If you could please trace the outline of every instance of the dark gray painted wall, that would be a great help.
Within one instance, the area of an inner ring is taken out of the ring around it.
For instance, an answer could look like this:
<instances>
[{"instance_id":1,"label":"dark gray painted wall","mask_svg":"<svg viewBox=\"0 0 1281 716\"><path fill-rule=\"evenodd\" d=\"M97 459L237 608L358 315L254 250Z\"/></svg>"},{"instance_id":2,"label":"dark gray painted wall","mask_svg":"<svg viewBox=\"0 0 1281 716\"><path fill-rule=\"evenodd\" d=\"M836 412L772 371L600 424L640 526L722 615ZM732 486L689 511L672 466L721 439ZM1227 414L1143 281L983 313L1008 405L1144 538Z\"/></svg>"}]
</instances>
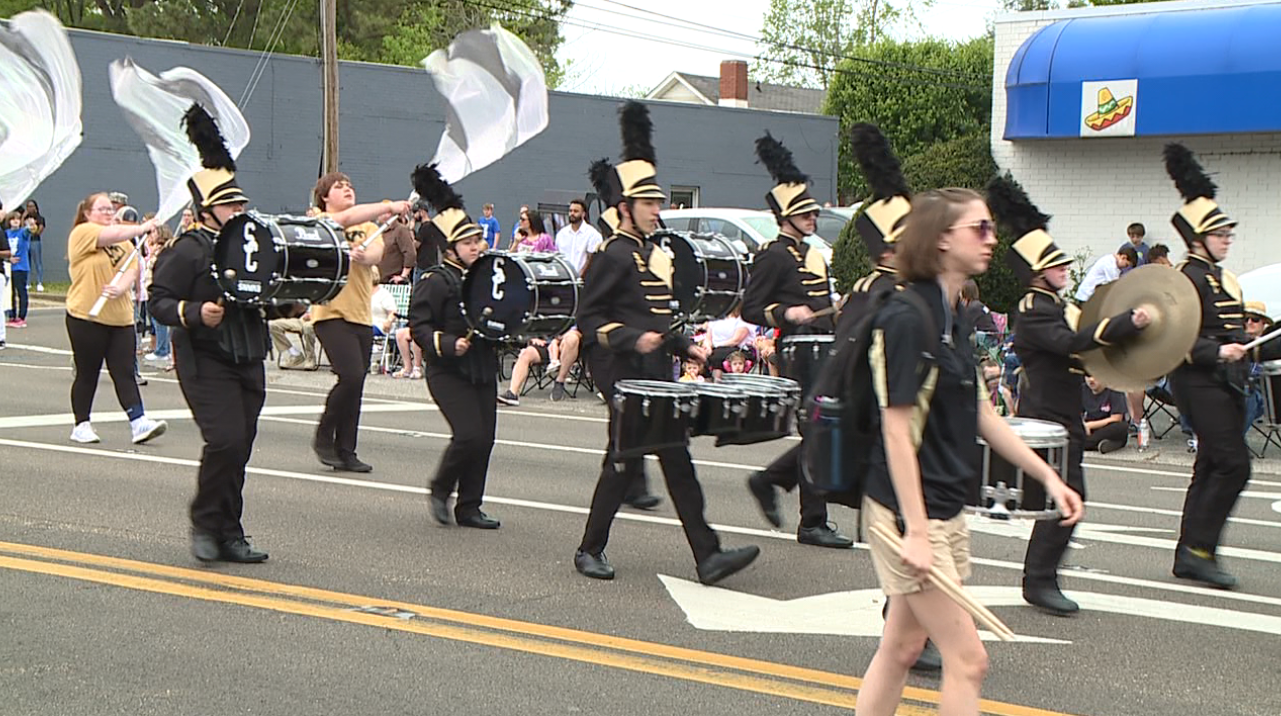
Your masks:
<instances>
[{"instance_id":1,"label":"dark gray painted wall","mask_svg":"<svg viewBox=\"0 0 1281 716\"><path fill-rule=\"evenodd\" d=\"M47 280L66 280L65 243L77 201L95 190L124 190L138 209L150 212L157 202L154 171L143 146L111 98L107 67L112 60L129 56L154 74L182 64L205 74L235 100L240 99L261 54L73 30L71 36L84 81L84 139L75 154L33 194L47 218L45 256ZM821 201L835 199L837 120L829 117L662 103L651 103L660 180L666 185L700 186L700 205L762 208L771 181L753 156L753 140L767 129L794 151L798 165L813 177L812 193ZM341 64L341 168L352 177L361 201L406 197L411 190L407 177L416 163L431 159L444 127L443 104L424 70L357 63ZM259 210L270 213L303 212L319 169L321 138L321 96L319 62L305 58L273 55L244 108L253 138L238 162L238 180ZM548 192L587 192L586 169L592 159L618 156L617 99L553 92L547 130L500 161L469 176L457 186L476 217L483 202L492 202L506 234L520 203L536 204Z\"/></svg>"}]
</instances>

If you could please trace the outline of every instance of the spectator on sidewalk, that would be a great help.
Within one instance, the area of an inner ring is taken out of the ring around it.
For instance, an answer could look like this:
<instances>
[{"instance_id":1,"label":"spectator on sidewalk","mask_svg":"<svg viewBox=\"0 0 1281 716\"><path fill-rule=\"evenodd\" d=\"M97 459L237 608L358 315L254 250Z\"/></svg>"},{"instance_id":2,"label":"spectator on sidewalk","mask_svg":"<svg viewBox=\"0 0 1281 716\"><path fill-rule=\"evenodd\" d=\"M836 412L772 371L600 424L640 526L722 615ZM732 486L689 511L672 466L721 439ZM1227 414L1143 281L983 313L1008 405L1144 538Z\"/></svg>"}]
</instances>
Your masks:
<instances>
[{"instance_id":1,"label":"spectator on sidewalk","mask_svg":"<svg viewBox=\"0 0 1281 716\"><path fill-rule=\"evenodd\" d=\"M1092 376L1087 376L1082 390L1083 402L1083 412L1082 417L1086 433L1084 450L1097 450L1101 455L1124 448L1128 439L1128 411L1126 398L1122 393L1107 388Z\"/></svg>"},{"instance_id":2,"label":"spectator on sidewalk","mask_svg":"<svg viewBox=\"0 0 1281 716\"><path fill-rule=\"evenodd\" d=\"M490 247L495 247L500 239L501 233L499 221L493 216L494 210L494 205L490 203L483 204L483 215L477 222L483 232L483 239Z\"/></svg>"},{"instance_id":3,"label":"spectator on sidewalk","mask_svg":"<svg viewBox=\"0 0 1281 716\"><path fill-rule=\"evenodd\" d=\"M529 208L529 206L522 204L519 211L518 218L513 226L512 242L509 246L509 248L513 247L518 237L518 231L521 226L525 225Z\"/></svg>"},{"instance_id":4,"label":"spectator on sidewalk","mask_svg":"<svg viewBox=\"0 0 1281 716\"><path fill-rule=\"evenodd\" d=\"M23 213L13 210L6 218L6 234L10 251L9 264L12 290L11 303L11 310L6 312L7 327L25 328L28 305L28 287L27 282L30 269L29 259L30 231L28 227L23 225Z\"/></svg>"},{"instance_id":5,"label":"spectator on sidewalk","mask_svg":"<svg viewBox=\"0 0 1281 716\"><path fill-rule=\"evenodd\" d=\"M1161 242L1152 246L1147 253L1147 264L1161 265L1169 267L1173 265L1169 257L1169 247Z\"/></svg>"},{"instance_id":6,"label":"spectator on sidewalk","mask_svg":"<svg viewBox=\"0 0 1281 716\"><path fill-rule=\"evenodd\" d=\"M1145 243L1146 230L1142 223L1134 222L1127 227L1127 242L1122 244L1120 248L1132 247L1136 254L1136 261L1121 272L1124 273L1128 270L1151 262L1149 246Z\"/></svg>"},{"instance_id":7,"label":"spectator on sidewalk","mask_svg":"<svg viewBox=\"0 0 1281 716\"><path fill-rule=\"evenodd\" d=\"M273 319L268 322L269 331L277 359L278 367L282 370L316 370L318 366L314 328L311 318L310 310L300 316L294 317L284 317ZM288 334L296 334L300 336L299 345L295 347Z\"/></svg>"},{"instance_id":8,"label":"spectator on sidewalk","mask_svg":"<svg viewBox=\"0 0 1281 716\"><path fill-rule=\"evenodd\" d=\"M409 227L410 217L401 215L383 234L384 250L382 259L377 267L382 283L393 284L409 284L412 280L413 271L417 262L417 251L415 247L413 231ZM377 224L381 225L391 218L391 213L378 216Z\"/></svg>"},{"instance_id":9,"label":"spectator on sidewalk","mask_svg":"<svg viewBox=\"0 0 1281 716\"><path fill-rule=\"evenodd\" d=\"M1246 410L1245 429L1246 435L1254 423L1264 415L1264 398L1262 388L1262 364L1251 361L1246 400ZM1273 320L1268 316L1266 303L1258 301L1247 301L1244 305L1245 332L1252 341L1274 328Z\"/></svg>"},{"instance_id":10,"label":"spectator on sidewalk","mask_svg":"<svg viewBox=\"0 0 1281 716\"><path fill-rule=\"evenodd\" d=\"M1126 268L1135 266L1137 261L1137 253L1133 246L1127 244L1119 249L1115 254L1103 256L1092 265L1074 296L1079 303L1086 303L1099 286L1116 280Z\"/></svg>"},{"instance_id":11,"label":"spectator on sidewalk","mask_svg":"<svg viewBox=\"0 0 1281 716\"><path fill-rule=\"evenodd\" d=\"M174 238L170 229L164 224L159 224L147 235L146 252L146 261L144 271L143 285L149 287L152 280L154 268L162 252L168 249ZM154 345L151 351L144 357L144 361L163 362L165 370L172 370L172 359L170 335L170 327L158 321L148 309L148 314L154 339Z\"/></svg>"},{"instance_id":12,"label":"spectator on sidewalk","mask_svg":"<svg viewBox=\"0 0 1281 716\"><path fill-rule=\"evenodd\" d=\"M583 276L590 257L599 247L603 240L600 232L587 221L588 209L586 202L579 199L573 199L570 203L568 213L569 222L557 232L555 239L555 248L575 270L577 276Z\"/></svg>"},{"instance_id":13,"label":"spectator on sidewalk","mask_svg":"<svg viewBox=\"0 0 1281 716\"><path fill-rule=\"evenodd\" d=\"M30 239L29 258L31 266L31 271L34 275L36 282L36 292L44 292L43 280L44 266L43 262L42 241L43 235L46 225L45 219L40 212L37 202L33 199L29 199L25 204L24 213L24 220L31 235Z\"/></svg>"}]
</instances>

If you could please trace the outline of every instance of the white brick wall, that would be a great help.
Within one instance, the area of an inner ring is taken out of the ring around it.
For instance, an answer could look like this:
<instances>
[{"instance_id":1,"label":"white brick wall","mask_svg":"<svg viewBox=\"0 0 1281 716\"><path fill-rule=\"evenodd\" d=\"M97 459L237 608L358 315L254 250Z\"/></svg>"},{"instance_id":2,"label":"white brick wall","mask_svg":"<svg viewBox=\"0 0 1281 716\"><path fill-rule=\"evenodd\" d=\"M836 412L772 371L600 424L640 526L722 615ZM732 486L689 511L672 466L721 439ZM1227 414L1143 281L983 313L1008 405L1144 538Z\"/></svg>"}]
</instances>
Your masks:
<instances>
[{"instance_id":1,"label":"white brick wall","mask_svg":"<svg viewBox=\"0 0 1281 716\"><path fill-rule=\"evenodd\" d=\"M1023 42L1035 32L1072 11L1052 13L1024 13L996 19L991 150L1000 169L1010 171L1042 211L1053 216L1049 229L1058 244L1071 255L1084 248L1096 256L1113 251L1125 240L1125 227L1136 220L1147 226L1147 244L1167 243L1176 262L1184 254L1184 245L1169 221L1182 202L1180 196L1165 171L1160 152L1167 141L1181 141L1194 151L1219 188L1217 200L1227 213L1241 222L1226 266L1238 274L1267 264L1281 263L1281 149L1281 133L1144 138L1026 140L1011 142L1003 140L1006 112L1005 76L1010 60ZM1092 8L1087 14L1098 15L1106 8Z\"/></svg>"}]
</instances>

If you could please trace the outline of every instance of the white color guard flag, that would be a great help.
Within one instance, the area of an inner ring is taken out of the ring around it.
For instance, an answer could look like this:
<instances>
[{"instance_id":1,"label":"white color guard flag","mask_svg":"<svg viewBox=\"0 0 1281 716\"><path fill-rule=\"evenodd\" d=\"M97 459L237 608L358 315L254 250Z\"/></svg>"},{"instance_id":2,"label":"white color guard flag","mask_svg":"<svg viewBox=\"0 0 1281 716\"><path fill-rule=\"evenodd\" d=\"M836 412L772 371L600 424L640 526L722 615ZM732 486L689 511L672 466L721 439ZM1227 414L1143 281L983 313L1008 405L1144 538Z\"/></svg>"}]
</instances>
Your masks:
<instances>
[{"instance_id":1,"label":"white color guard flag","mask_svg":"<svg viewBox=\"0 0 1281 716\"><path fill-rule=\"evenodd\" d=\"M0 96L5 108L0 114L0 199L6 207L19 208L41 182L51 174L71 155L81 142L82 128L81 75L65 29L53 15L43 11L20 13L10 20L7 28L0 26Z\"/></svg>"},{"instance_id":2,"label":"white color guard flag","mask_svg":"<svg viewBox=\"0 0 1281 716\"><path fill-rule=\"evenodd\" d=\"M472 172L491 164L545 129L548 123L548 105L545 75L534 52L514 34L495 24L490 29L467 31L457 36L447 50L437 50L421 62L431 75L436 87L448 102L446 127L433 161L442 177L452 185Z\"/></svg>"},{"instance_id":3,"label":"white color guard flag","mask_svg":"<svg viewBox=\"0 0 1281 716\"><path fill-rule=\"evenodd\" d=\"M182 124L182 118L193 102L199 103L216 121L232 157L237 158L250 141L250 129L244 117L233 101L213 82L194 70L176 66L157 77L127 58L110 63L109 72L112 95L131 126L144 142L155 169L159 202L156 217L162 223L177 214L191 199L185 182L202 167L199 152L191 143Z\"/></svg>"}]
</instances>

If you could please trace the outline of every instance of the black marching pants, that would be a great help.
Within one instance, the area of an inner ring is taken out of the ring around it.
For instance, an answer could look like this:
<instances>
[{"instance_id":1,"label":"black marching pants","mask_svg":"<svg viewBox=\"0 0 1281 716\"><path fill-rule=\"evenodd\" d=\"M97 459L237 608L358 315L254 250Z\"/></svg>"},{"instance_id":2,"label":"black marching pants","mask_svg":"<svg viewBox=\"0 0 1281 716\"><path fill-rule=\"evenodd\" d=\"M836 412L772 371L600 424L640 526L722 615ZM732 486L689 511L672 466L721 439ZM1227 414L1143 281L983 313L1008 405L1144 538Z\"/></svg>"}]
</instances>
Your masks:
<instances>
[{"instance_id":1,"label":"black marching pants","mask_svg":"<svg viewBox=\"0 0 1281 716\"><path fill-rule=\"evenodd\" d=\"M340 319L329 319L314 324L314 331L330 361L333 371L337 376L337 381L327 397L326 404L317 429L317 440L322 446L333 445L341 459L355 458L364 383L369 372L373 338L372 326L353 323Z\"/></svg>"},{"instance_id":2,"label":"black marching pants","mask_svg":"<svg viewBox=\"0 0 1281 716\"><path fill-rule=\"evenodd\" d=\"M256 436L258 419L266 397L264 368L262 362L236 365L185 346L175 346L175 365L181 389L205 442L198 472L197 492L189 508L193 528L222 540L234 539L245 536L241 523L245 471Z\"/></svg>"},{"instance_id":3,"label":"black marching pants","mask_svg":"<svg viewBox=\"0 0 1281 716\"><path fill-rule=\"evenodd\" d=\"M1024 575L1024 587L1035 587L1057 585L1058 570L1075 530L1075 525L1069 526L1060 525L1057 519L1037 520L1034 525L1025 556ZM1082 426L1066 426L1069 432L1068 461L1067 475L1062 476L1068 487L1078 493L1084 501L1086 494L1082 464L1084 439Z\"/></svg>"},{"instance_id":4,"label":"black marching pants","mask_svg":"<svg viewBox=\"0 0 1281 716\"><path fill-rule=\"evenodd\" d=\"M801 477L801 463L803 439L802 435L802 442L795 445L772 462L764 471L766 482L789 492L799 484L801 527L814 527L826 524L828 516L826 500L823 496L816 494L808 482Z\"/></svg>"},{"instance_id":5,"label":"black marching pants","mask_svg":"<svg viewBox=\"0 0 1281 716\"><path fill-rule=\"evenodd\" d=\"M704 515L705 501L687 446L661 450L657 454L674 507L681 521L696 564L720 551L719 538L707 523ZM612 458L615 413L611 407L606 450L583 537L579 549L590 554L599 554L605 549L613 520L632 484L643 475L643 457L628 459L620 462ZM617 380L642 377L615 359L611 352L597 343L589 347L587 356L594 380L611 406Z\"/></svg>"},{"instance_id":6,"label":"black marching pants","mask_svg":"<svg viewBox=\"0 0 1281 716\"><path fill-rule=\"evenodd\" d=\"M1225 524L1250 477L1251 464L1244 436L1245 422L1245 399L1242 394L1211 376L1183 369L1172 375L1173 387L1180 414L1187 417L1198 440L1198 447L1191 481L1185 497L1179 541L1179 546L1205 550L1213 555L1219 544Z\"/></svg>"},{"instance_id":7,"label":"black marching pants","mask_svg":"<svg viewBox=\"0 0 1281 716\"><path fill-rule=\"evenodd\" d=\"M142 400L134 374L136 338L133 326L111 326L66 315L66 326L73 353L75 373L71 388L71 401L76 424L89 421L101 369L105 360L120 405L132 419L141 414Z\"/></svg>"},{"instance_id":8,"label":"black marching pants","mask_svg":"<svg viewBox=\"0 0 1281 716\"><path fill-rule=\"evenodd\" d=\"M496 430L497 382L475 384L455 371L429 365L426 378L429 391L451 428L452 437L441 458L436 474L430 484L432 494L446 499L457 487L458 496L454 511L456 519L473 516L480 512Z\"/></svg>"}]
</instances>

